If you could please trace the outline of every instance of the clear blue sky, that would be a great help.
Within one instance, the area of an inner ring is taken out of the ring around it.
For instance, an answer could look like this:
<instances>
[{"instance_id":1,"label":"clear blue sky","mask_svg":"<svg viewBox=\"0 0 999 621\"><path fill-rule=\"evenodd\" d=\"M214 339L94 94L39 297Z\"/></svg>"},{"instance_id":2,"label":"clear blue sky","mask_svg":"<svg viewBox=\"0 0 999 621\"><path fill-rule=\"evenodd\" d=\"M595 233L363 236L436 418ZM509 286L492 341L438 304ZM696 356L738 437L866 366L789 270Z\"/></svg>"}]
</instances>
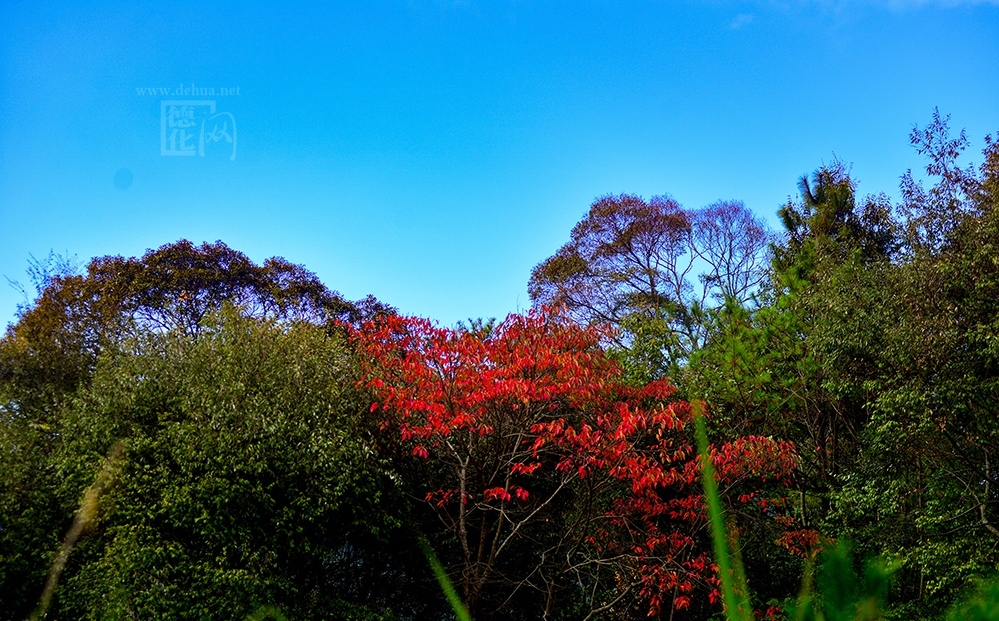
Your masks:
<instances>
[{"instance_id":1,"label":"clear blue sky","mask_svg":"<svg viewBox=\"0 0 999 621\"><path fill-rule=\"evenodd\" d=\"M404 311L451 323L467 317L500 316L529 306L526 284L532 267L558 249L595 197L609 193L668 194L695 208L719 199L740 199L776 226L775 211L795 189L796 178L837 156L852 163L862 192L897 192L899 174L923 166L906 139L914 124L926 125L935 105L967 131L977 155L984 134L999 131L999 5L994 2L883 0L642 1L410 0L307 5L187 2L59 4L2 0L0 18L0 274L22 280L29 254L68 253L83 259L106 254L134 255L184 237L196 242L221 240L258 261L275 254L304 265L349 298L372 294ZM194 109L193 148L202 122L231 131L223 122L235 121L235 160L223 135L210 131L203 156L161 156L161 100L215 100L217 118ZM136 89L191 86L239 88L238 96L140 95ZM19 296L0 279L0 324L11 320Z\"/></svg>"}]
</instances>

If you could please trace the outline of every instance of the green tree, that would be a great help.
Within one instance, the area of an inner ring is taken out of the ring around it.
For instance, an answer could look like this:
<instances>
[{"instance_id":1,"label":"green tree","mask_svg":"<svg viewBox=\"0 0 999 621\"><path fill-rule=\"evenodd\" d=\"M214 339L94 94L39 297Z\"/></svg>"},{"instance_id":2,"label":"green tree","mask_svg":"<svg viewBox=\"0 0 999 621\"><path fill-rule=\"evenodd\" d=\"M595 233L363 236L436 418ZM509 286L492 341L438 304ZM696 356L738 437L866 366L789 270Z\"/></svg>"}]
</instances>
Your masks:
<instances>
[{"instance_id":1,"label":"green tree","mask_svg":"<svg viewBox=\"0 0 999 621\"><path fill-rule=\"evenodd\" d=\"M869 416L866 405L870 395L866 381L876 367L888 315L881 301L892 273L897 244L891 206L882 195L856 200L856 187L844 165L838 161L799 181L800 200L790 201L779 211L787 232L774 244L771 280L760 291L754 306L731 299L713 313L703 348L693 353L678 375L678 385L685 398L706 400L711 406L713 433L723 436L738 433L764 434L796 442L802 458L794 483L797 527L808 533L827 529L843 474L850 472L860 453L860 435ZM774 534L763 531L745 541L747 573L755 578L754 590L764 598L789 596L786 576L802 570L801 562L773 550ZM781 541L791 549L801 549L792 540Z\"/></svg>"},{"instance_id":2,"label":"green tree","mask_svg":"<svg viewBox=\"0 0 999 621\"><path fill-rule=\"evenodd\" d=\"M983 163L977 170L956 165L964 138L950 139L945 121L936 114L928 129L913 131L914 146L931 157L926 173L937 182L905 207L910 215L907 255L890 286L890 320L884 323L884 344L878 355L878 369L867 380L873 391L868 405L872 417L863 435L864 458L856 472L846 482L839 504L845 525L856 530L858 540L871 548L879 545L903 559L897 618L936 618L975 575L987 575L997 568L996 544L999 540L999 499L995 463L999 440L996 427L996 405L999 401L999 324L999 266L995 260L999 243L999 148L987 137Z\"/></svg>"},{"instance_id":3,"label":"green tree","mask_svg":"<svg viewBox=\"0 0 999 621\"><path fill-rule=\"evenodd\" d=\"M59 460L68 438L65 426L81 393L88 392L102 356L112 360L158 334L195 337L205 329L205 320L229 303L239 314L279 326L312 325L330 335L336 332L334 320L352 321L392 310L371 298L352 304L329 290L305 269L275 257L258 266L220 242L198 246L183 241L148 252L141 258L104 257L91 261L85 274L76 274L65 261L32 262L29 270L38 289L38 299L20 310L18 319L0 340L0 575L1 619L9 611L13 618L24 618L36 603L46 571L78 505L82 488L66 487Z\"/></svg>"},{"instance_id":4,"label":"green tree","mask_svg":"<svg viewBox=\"0 0 999 621\"><path fill-rule=\"evenodd\" d=\"M996 356L999 268L996 262L999 154L995 143L986 138L985 161L977 170L956 164L966 139L950 139L945 120L936 115L929 128L913 131L913 145L931 159L927 171L934 184L926 191L908 175L903 181L902 222L896 222L884 197L855 201L853 184L842 165L820 170L801 185L802 199L781 209L788 233L775 250L774 281L757 310L730 305L721 312L706 344L687 364L679 384L689 398L705 398L715 407L715 422L734 429L744 427L796 441L803 459L799 480L799 520L830 535L852 538L865 555L890 554L900 564L887 619L938 619L973 577L994 571L997 510L995 456L999 441L995 427L999 362Z\"/></svg>"},{"instance_id":5,"label":"green tree","mask_svg":"<svg viewBox=\"0 0 999 621\"><path fill-rule=\"evenodd\" d=\"M342 339L306 322L284 325L243 317L232 310L205 318L197 335L181 331L146 332L122 351L102 354L91 385L72 401L59 432L64 436L54 460L62 498L77 498L90 483L114 444L121 442L125 450L99 503L92 533L80 539L58 588L52 618L243 619L264 605L275 606L289 619L343 618L378 619L416 615L430 598L416 590L432 577L422 560L406 553L416 551L415 541L401 527L406 505L393 481L391 467L377 456L372 430L365 419L367 401L356 391L352 357Z\"/></svg>"}]
</instances>

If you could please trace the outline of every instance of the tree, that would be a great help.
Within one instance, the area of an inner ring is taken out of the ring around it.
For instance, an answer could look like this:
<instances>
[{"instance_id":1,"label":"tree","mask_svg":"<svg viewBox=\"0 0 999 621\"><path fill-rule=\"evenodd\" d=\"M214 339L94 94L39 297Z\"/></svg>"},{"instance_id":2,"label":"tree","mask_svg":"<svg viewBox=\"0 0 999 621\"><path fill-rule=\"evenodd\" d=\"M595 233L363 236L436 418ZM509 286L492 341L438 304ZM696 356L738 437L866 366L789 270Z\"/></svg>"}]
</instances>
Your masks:
<instances>
[{"instance_id":1,"label":"tree","mask_svg":"<svg viewBox=\"0 0 999 621\"><path fill-rule=\"evenodd\" d=\"M88 391L102 356L114 357L153 334L198 336L204 329L204 321L227 304L238 305L242 315L289 326L306 322L333 333L336 318L356 321L390 309L371 298L355 304L330 291L306 270L275 257L260 267L220 242L198 247L183 241L148 252L141 258L104 257L91 261L85 274L76 274L70 262L57 259L31 263L29 271L39 291L38 299L20 310L18 320L0 340L0 581L0 592L11 596L0 609L20 610L22 619L37 600L41 581L79 500L78 491L62 488L63 473L53 459L66 441L65 421L81 391Z\"/></svg>"},{"instance_id":2,"label":"tree","mask_svg":"<svg viewBox=\"0 0 999 621\"><path fill-rule=\"evenodd\" d=\"M595 201L586 217L573 228L570 241L555 254L533 269L528 289L535 305L565 305L574 318L583 322L608 322L625 329L616 342L628 349L632 337L646 330L669 335L663 355L668 364L683 360L703 344L709 319L706 311L723 303L727 297L746 302L764 278L769 234L764 224L738 201L721 201L698 211L685 210L670 197L654 197L648 201L634 195L606 196Z\"/></svg>"},{"instance_id":3,"label":"tree","mask_svg":"<svg viewBox=\"0 0 999 621\"><path fill-rule=\"evenodd\" d=\"M81 266L75 256L57 254L50 250L49 254L43 259L39 259L29 254L28 266L26 273L34 290L32 295L26 286L18 281L7 278L9 284L23 296L23 302L18 303L16 313L19 316L29 310L36 299L59 277L68 277L78 274Z\"/></svg>"},{"instance_id":4,"label":"tree","mask_svg":"<svg viewBox=\"0 0 999 621\"><path fill-rule=\"evenodd\" d=\"M45 363L22 375L70 389L89 374L102 347L143 331L179 330L189 333L199 332L202 319L227 303L237 306L244 314L262 319L307 321L318 324L331 324L335 320L359 321L367 316L393 310L370 297L354 304L328 289L310 272L279 257L269 258L259 267L242 254L219 242L197 246L184 240L149 251L139 259L114 256L95 258L88 264L86 274L61 273L47 278L35 304L23 310L16 325L10 326L2 345L21 352L5 356L0 351L0 379L16 376L18 369L6 366L5 360L37 359Z\"/></svg>"},{"instance_id":5,"label":"tree","mask_svg":"<svg viewBox=\"0 0 999 621\"><path fill-rule=\"evenodd\" d=\"M912 618L930 618L942 612L960 590L970 584L972 576L993 571L999 561L995 551L999 535L999 479L994 466L999 447L995 403L999 402L999 352L996 347L999 288L999 269L995 260L999 239L999 148L986 136L982 166L959 168L956 159L966 143L964 135L952 140L943 118L936 111L928 128L913 131L913 145L930 159L926 171L934 183L928 191L913 185L911 174L903 179L904 212L908 215L906 256L890 280L884 306L889 315L876 371L866 380L873 393L869 401L871 423L864 432L865 457L843 491L842 512L865 545L887 548L903 559L899 612ZM863 510L867 507L891 507L875 521Z\"/></svg>"},{"instance_id":6,"label":"tree","mask_svg":"<svg viewBox=\"0 0 999 621\"><path fill-rule=\"evenodd\" d=\"M789 200L778 212L786 231L786 238L774 248L775 266L777 271L798 279L809 278L816 262L828 259L836 263L848 260L853 252L859 252L861 259L868 262L892 258L899 248L898 227L892 216L893 209L889 199L884 195L868 196L858 208L856 198L856 185L849 175L848 167L841 160L834 160L831 165L822 166L813 173L811 183L806 175L799 180L800 201L796 202Z\"/></svg>"},{"instance_id":7,"label":"tree","mask_svg":"<svg viewBox=\"0 0 999 621\"><path fill-rule=\"evenodd\" d=\"M914 127L910 135L910 142L920 155L926 155L930 160L926 167L927 174L938 179L929 191L912 176L911 170L903 174L901 187L903 200L901 208L907 219L907 240L911 249L936 250L949 239L964 218L974 215L981 215L981 203L986 193L982 180L971 165L962 169L956 161L970 144L963 129L957 137L951 137L949 129L949 116L941 117L939 110L935 107L930 125L922 129ZM986 136L986 154L991 150L990 138Z\"/></svg>"},{"instance_id":8,"label":"tree","mask_svg":"<svg viewBox=\"0 0 999 621\"><path fill-rule=\"evenodd\" d=\"M625 612L643 602L646 610L689 608L693 591L705 591L716 597L712 566L703 543L704 510L694 453L684 429L690 413L685 402L666 403L674 389L662 380L636 389L623 384L620 367L600 349L601 330L577 326L566 317L544 309L526 316L512 315L492 330L447 330L421 319L392 317L365 325L354 334L364 368L364 380L377 397L371 410L382 412L385 430L395 430L415 459L427 462L416 491L443 529L435 540L454 544L443 553L471 610L486 618L520 618L517 614L546 618L587 618ZM784 480L797 462L792 446L760 437L747 437L714 448L714 457L723 481L748 504L767 498L756 487L761 479Z\"/></svg>"},{"instance_id":9,"label":"tree","mask_svg":"<svg viewBox=\"0 0 999 621\"><path fill-rule=\"evenodd\" d=\"M767 275L767 254L765 250L772 236L761 220L738 201L719 201L694 213L692 252L707 265L707 271L701 274L700 279L717 303L730 299L745 303L764 282Z\"/></svg>"},{"instance_id":10,"label":"tree","mask_svg":"<svg viewBox=\"0 0 999 621\"><path fill-rule=\"evenodd\" d=\"M936 112L930 126L913 132L914 147L928 158L929 190L907 175L903 180L902 220L896 221L893 206L882 195L856 201L854 185L842 163L822 168L800 184L802 198L781 210L788 232L775 249L774 279L756 310L727 305L705 346L693 356L680 378L682 395L707 399L715 406L715 422L734 430L750 429L795 441L801 449L801 469L794 479L799 496L796 518L828 535L853 539L864 554L890 554L900 565L887 618L936 620L975 574L991 572L996 567L997 498L995 406L999 399L999 358L996 354L997 282L999 148L986 137L985 162L977 169L956 163L967 139L950 137L945 121Z\"/></svg>"},{"instance_id":11,"label":"tree","mask_svg":"<svg viewBox=\"0 0 999 621\"><path fill-rule=\"evenodd\" d=\"M90 533L79 539L60 583L49 619L242 619L266 605L275 606L289 619L341 618L369 620L433 615L441 598L425 587L432 579L402 523L407 509L392 480L390 465L375 455L373 431L364 418L364 397L356 391L353 357L343 340L305 322L287 326L240 316L232 309L205 317L199 333L147 332L130 343L127 351L102 353L93 381L72 403L56 431L61 439L46 465L58 478L55 494L70 515L115 444L123 446L122 458L111 466L111 478L98 502ZM3 618L25 618L24 602L3 601ZM0 514L5 533L11 514Z\"/></svg>"},{"instance_id":12,"label":"tree","mask_svg":"<svg viewBox=\"0 0 999 621\"><path fill-rule=\"evenodd\" d=\"M692 227L690 215L669 197L654 197L648 202L636 196L623 195L618 197L608 196L594 202L587 216L574 227L570 241L553 256L534 268L529 286L531 296L536 304L558 305L565 304L576 316L590 321L617 322L637 308L652 313L667 305L680 306L689 298L691 286L687 278L690 267L688 250Z\"/></svg>"}]
</instances>

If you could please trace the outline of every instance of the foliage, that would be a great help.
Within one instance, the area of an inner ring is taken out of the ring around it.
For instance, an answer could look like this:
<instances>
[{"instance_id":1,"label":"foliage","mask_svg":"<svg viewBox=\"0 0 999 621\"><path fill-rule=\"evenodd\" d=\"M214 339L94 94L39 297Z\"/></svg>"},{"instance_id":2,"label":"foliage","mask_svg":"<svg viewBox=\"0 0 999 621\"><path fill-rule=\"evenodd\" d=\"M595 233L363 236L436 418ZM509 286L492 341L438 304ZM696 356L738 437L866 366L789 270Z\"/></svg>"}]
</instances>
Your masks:
<instances>
[{"instance_id":1,"label":"foliage","mask_svg":"<svg viewBox=\"0 0 999 621\"><path fill-rule=\"evenodd\" d=\"M947 617L948 621L994 621L999 618L999 579L989 581L983 581L976 585L974 592L965 599L957 603L949 612Z\"/></svg>"},{"instance_id":2,"label":"foliage","mask_svg":"<svg viewBox=\"0 0 999 621\"><path fill-rule=\"evenodd\" d=\"M722 587L725 617L727 621L749 621L761 617L770 620L788 615L796 621L874 621L880 619L893 569L880 560L867 563L863 579L857 577L850 545L844 541L836 542L827 541L821 545L816 540L807 551L809 561L804 575L802 592L795 602L789 597L782 606L771 605L764 611L751 609L751 594L738 550L729 546L733 533L723 513L717 487L718 483L709 455L706 428L699 404L695 404L694 415L698 444L698 455L703 464L702 475L719 576ZM818 589L814 588L814 565L812 560L817 554L819 558Z\"/></svg>"},{"instance_id":3,"label":"foliage","mask_svg":"<svg viewBox=\"0 0 999 621\"><path fill-rule=\"evenodd\" d=\"M781 210L789 233L775 250L773 283L757 309L730 304L717 315L705 344L678 376L681 394L711 402L718 422L730 433L750 428L794 441L802 448L801 470L795 478L798 520L829 535L853 539L864 555L890 554L899 562L892 602L884 611L887 619L938 619L973 576L995 570L995 460L999 367L995 342L999 274L995 260L999 157L994 142L986 139L985 162L976 170L955 163L967 139L949 139L945 120L936 115L929 128L912 132L914 146L931 157L927 172L938 181L927 191L907 174L898 221L880 196L854 201L855 186L841 163L818 171L810 182L801 181L802 199ZM746 565L757 567L761 549L750 547Z\"/></svg>"},{"instance_id":4,"label":"foliage","mask_svg":"<svg viewBox=\"0 0 999 621\"><path fill-rule=\"evenodd\" d=\"M391 310L371 299L355 304L347 303L302 268L275 257L258 266L220 242L197 247L184 240L147 253L139 259L105 257L92 260L83 275L77 273L74 261L50 255L45 261L32 261L28 271L39 298L20 309L17 323L9 327L0 342L0 591L5 599L0 609L24 619L36 600L52 555L76 510L81 489L65 484L61 450L68 439L63 426L80 392L87 392L100 361L113 366L119 354L157 335L180 331L192 336L202 331L204 319L228 304L239 304L240 313L266 321L319 323L339 317L353 320Z\"/></svg>"},{"instance_id":5,"label":"foliage","mask_svg":"<svg viewBox=\"0 0 999 621\"><path fill-rule=\"evenodd\" d=\"M729 621L747 621L752 618L749 598L748 585L738 555L733 555L729 546L729 539L733 532L723 515L722 507L718 491L718 481L709 449L702 404L694 403L693 414L696 431L698 450L698 456L701 466L701 472L711 532L725 615Z\"/></svg>"},{"instance_id":6,"label":"foliage","mask_svg":"<svg viewBox=\"0 0 999 621\"><path fill-rule=\"evenodd\" d=\"M151 331L181 330L192 334L200 331L203 319L226 304L236 305L245 315L259 318L327 324L335 320L356 321L391 309L371 298L352 304L328 289L310 272L277 256L258 266L241 253L220 242L196 246L183 239L136 258L109 256L92 259L83 275L77 274L56 259L54 269L34 262L29 270L39 286L39 296L32 306L25 308L0 344L0 378L31 393L70 392L88 379L103 347L120 345L122 339Z\"/></svg>"},{"instance_id":7,"label":"foliage","mask_svg":"<svg viewBox=\"0 0 999 621\"><path fill-rule=\"evenodd\" d=\"M654 613L666 606L681 610L689 607L695 589L717 598L711 562L700 541L704 520L703 498L696 489L698 470L685 428L690 412L685 402L664 403L674 390L662 380L636 389L623 383L620 369L600 348L601 330L580 327L561 315L544 310L524 316L513 315L490 332L442 329L422 319L393 317L367 324L355 334L367 384L374 392L387 429L395 429L415 457L432 462L432 486L423 488L424 500L445 528L439 537L457 547L445 558L473 615L509 618L523 605L549 619L571 609L580 619L626 613L641 601ZM791 445L760 437L745 437L711 449L716 469L732 495L741 491L742 502L759 502L761 480L783 481L797 462Z\"/></svg>"},{"instance_id":8,"label":"foliage","mask_svg":"<svg viewBox=\"0 0 999 621\"><path fill-rule=\"evenodd\" d=\"M721 201L699 210L686 210L668 196L654 197L648 201L634 195L604 196L593 203L588 214L573 228L569 243L533 269L528 289L535 305L565 306L574 318L583 322L605 322L631 328L620 335L629 336L645 329L667 333L668 339L658 354L670 368L702 345L709 310L728 298L747 301L765 277L766 249L771 236L763 223L739 201Z\"/></svg>"},{"instance_id":9,"label":"foliage","mask_svg":"<svg viewBox=\"0 0 999 621\"><path fill-rule=\"evenodd\" d=\"M785 232L776 238L741 203L725 202L690 211L667 197L608 196L596 200L559 252L534 268L529 286L536 310L501 322L473 320L452 330L395 313L375 300L347 302L303 268L275 258L258 265L225 245L176 242L137 258L97 257L80 274L73 262L53 255L28 267L38 298L24 305L0 342L0 619L49 618L250 618L443 619L462 610L477 619L751 618L928 620L996 618L996 584L980 579L999 570L999 426L999 144L988 138L978 167L962 160L970 140L936 110L928 127L914 129L909 140L928 161L925 179L903 174L900 204L882 194L860 197L848 166L838 160L799 180L799 196L779 209ZM693 408L704 402L711 408L694 451ZM805 586L796 601L792 591L803 574Z\"/></svg>"},{"instance_id":10,"label":"foliage","mask_svg":"<svg viewBox=\"0 0 999 621\"><path fill-rule=\"evenodd\" d=\"M50 250L49 254L42 260L30 255L26 272L34 291L29 293L28 288L19 281L6 278L11 287L22 295L23 301L17 304L16 316L21 316L30 309L34 301L59 277L68 277L78 274L81 267L76 256L62 255Z\"/></svg>"},{"instance_id":11,"label":"foliage","mask_svg":"<svg viewBox=\"0 0 999 621\"><path fill-rule=\"evenodd\" d=\"M60 584L49 618L96 619L133 617L170 619L245 618L263 605L277 606L288 619L340 618L375 619L393 611L412 615L428 601L414 592L429 577L407 532L400 528L405 505L391 482L391 468L376 456L371 433L362 419L364 399L355 391L352 356L341 340L310 324L279 325L243 317L232 311L208 318L196 334L177 331L145 334L120 352L103 352L91 385L72 400L54 433L59 439L48 461L49 471L59 482L55 493L68 507L88 485L114 442L124 444L124 454L100 500L92 532L78 540ZM23 600L0 606L14 616Z\"/></svg>"}]
</instances>

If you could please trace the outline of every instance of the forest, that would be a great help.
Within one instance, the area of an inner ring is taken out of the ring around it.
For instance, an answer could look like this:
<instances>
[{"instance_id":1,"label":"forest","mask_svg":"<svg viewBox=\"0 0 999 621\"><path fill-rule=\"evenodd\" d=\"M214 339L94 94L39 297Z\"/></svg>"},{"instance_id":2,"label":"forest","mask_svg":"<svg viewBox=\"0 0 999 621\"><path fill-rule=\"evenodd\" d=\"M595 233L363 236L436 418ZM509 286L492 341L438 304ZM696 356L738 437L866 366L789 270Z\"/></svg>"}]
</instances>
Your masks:
<instances>
[{"instance_id":1,"label":"forest","mask_svg":"<svg viewBox=\"0 0 999 621\"><path fill-rule=\"evenodd\" d=\"M999 619L999 231L999 144L991 138L969 164L968 138L938 112L909 136L926 172L902 174L898 200L882 194L859 195L848 164L835 160L790 183L777 232L738 200L687 208L668 196L609 195L597 198L560 247L526 275L532 310L500 319L474 319L449 327L396 310L388 299L347 300L306 269L277 257L258 264L224 243L172 242L139 257L103 256L81 266L57 254L30 263L25 302L0 341L0 620L51 619L523 620L733 619L724 567L743 574L744 619ZM717 557L702 474L709 455L733 558ZM694 426L703 411L710 445L699 458Z\"/></svg>"}]
</instances>

